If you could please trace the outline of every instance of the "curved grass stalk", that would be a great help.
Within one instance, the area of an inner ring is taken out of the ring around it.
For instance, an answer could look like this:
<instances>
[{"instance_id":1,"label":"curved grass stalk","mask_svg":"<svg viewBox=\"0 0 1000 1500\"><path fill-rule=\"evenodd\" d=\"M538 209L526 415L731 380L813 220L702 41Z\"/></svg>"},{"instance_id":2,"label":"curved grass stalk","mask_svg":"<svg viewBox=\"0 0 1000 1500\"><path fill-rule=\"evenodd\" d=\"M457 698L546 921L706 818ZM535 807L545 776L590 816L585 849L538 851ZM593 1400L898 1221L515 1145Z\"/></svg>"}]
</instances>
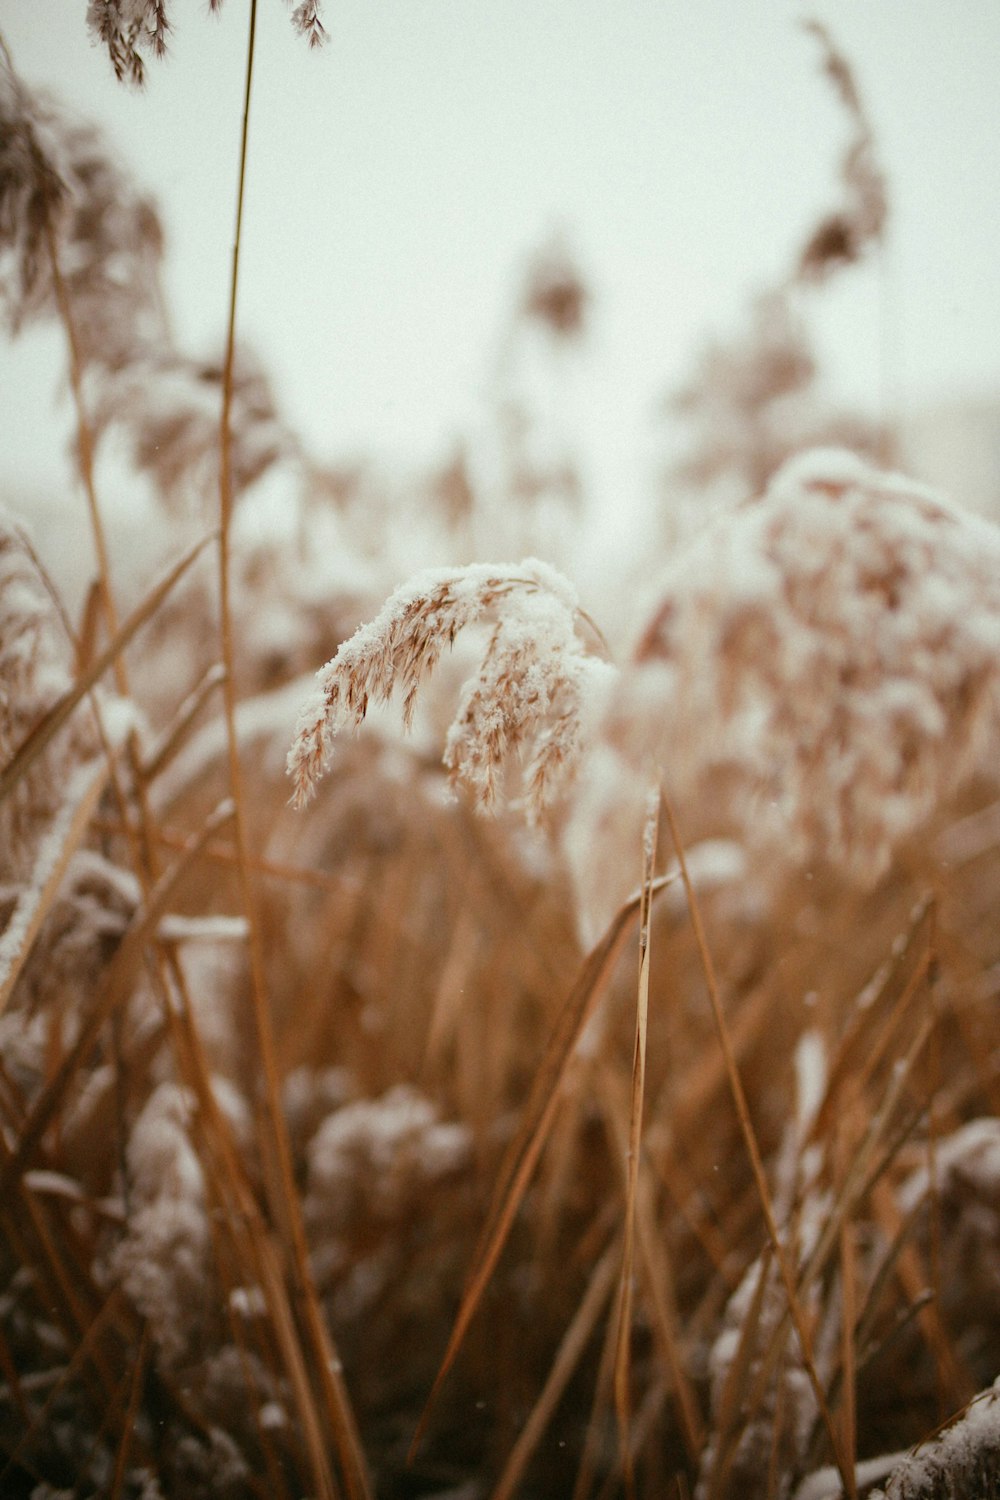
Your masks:
<instances>
[{"instance_id":1,"label":"curved grass stalk","mask_svg":"<svg viewBox=\"0 0 1000 1500\"><path fill-rule=\"evenodd\" d=\"M630 1438L631 1417L630 1363L634 1288L637 1200L645 1087L649 994L650 922L660 798L658 785L648 801L643 843L643 867L640 893L638 982L626 1166L623 1243L618 1305L614 1383L615 1401L626 1494L632 1497L635 1486Z\"/></svg>"},{"instance_id":2,"label":"curved grass stalk","mask_svg":"<svg viewBox=\"0 0 1000 1500\"><path fill-rule=\"evenodd\" d=\"M129 615L109 644L35 726L0 774L0 800L6 797L32 764L66 723L73 712L106 672L119 658L132 639L154 614L169 593L216 534L210 533L187 550Z\"/></svg>"},{"instance_id":3,"label":"curved grass stalk","mask_svg":"<svg viewBox=\"0 0 1000 1500\"><path fill-rule=\"evenodd\" d=\"M804 1366L846 1495L856 1497L855 1468L845 1460L840 1439L816 1368L811 1341L795 1282L795 1275L779 1231L758 1145L723 1010L713 962L703 927L698 899L688 871L686 857L670 798L661 790L662 800L684 885L698 951L740 1128L748 1155L769 1239L786 1293L789 1313L799 1341Z\"/></svg>"},{"instance_id":4,"label":"curved grass stalk","mask_svg":"<svg viewBox=\"0 0 1000 1500\"><path fill-rule=\"evenodd\" d=\"M109 767L102 761L96 764L89 762L73 777L63 804L38 850L30 880L19 893L14 910L0 938L0 1012L2 1016L43 923L57 897L69 863L86 833L107 781Z\"/></svg>"},{"instance_id":5,"label":"curved grass stalk","mask_svg":"<svg viewBox=\"0 0 1000 1500\"><path fill-rule=\"evenodd\" d=\"M580 1038L612 976L643 902L642 893L637 893L620 907L602 937L587 956L558 1015L547 1047L537 1068L520 1125L505 1153L489 1210L466 1279L465 1289L444 1355L408 1452L411 1462L423 1439L433 1408L460 1349L494 1271L555 1120L567 1073ZM676 871L653 880L650 890L651 897L675 881Z\"/></svg>"}]
</instances>

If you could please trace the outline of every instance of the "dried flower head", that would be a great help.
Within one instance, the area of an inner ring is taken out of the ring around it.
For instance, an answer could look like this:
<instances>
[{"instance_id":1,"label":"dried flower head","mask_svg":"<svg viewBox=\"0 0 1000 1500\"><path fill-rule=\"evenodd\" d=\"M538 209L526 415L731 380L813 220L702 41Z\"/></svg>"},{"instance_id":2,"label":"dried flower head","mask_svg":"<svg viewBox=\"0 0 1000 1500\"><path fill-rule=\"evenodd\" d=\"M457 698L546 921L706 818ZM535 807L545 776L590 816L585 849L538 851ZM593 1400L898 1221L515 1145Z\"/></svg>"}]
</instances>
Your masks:
<instances>
[{"instance_id":1,"label":"dried flower head","mask_svg":"<svg viewBox=\"0 0 1000 1500\"><path fill-rule=\"evenodd\" d=\"M220 363L193 360L171 350L161 348L133 360L101 381L96 420L99 430L118 429L130 446L135 467L152 479L165 504L174 512L197 511L205 495L218 484L218 439L223 373ZM269 380L259 362L246 349L239 349L233 375L230 419L232 484L236 499L273 465L295 452L295 441L279 417Z\"/></svg>"},{"instance_id":2,"label":"dried flower head","mask_svg":"<svg viewBox=\"0 0 1000 1500\"><path fill-rule=\"evenodd\" d=\"M668 410L683 420L691 434L687 453L672 470L671 479L685 486L707 486L726 476L736 476L742 493L752 494L761 488L788 452L791 405L810 391L817 369L804 323L784 288L756 297L745 331L725 339L714 340L703 350L691 379L668 400Z\"/></svg>"},{"instance_id":3,"label":"dried flower head","mask_svg":"<svg viewBox=\"0 0 1000 1500\"><path fill-rule=\"evenodd\" d=\"M454 781L465 784L480 807L492 807L506 761L530 747L525 779L528 813L538 816L573 770L582 745L581 727L591 686L611 670L587 653L576 632L577 600L571 585L552 568L531 558L517 566L482 565L422 573L395 592L372 623L362 627L318 674L319 688L303 708L288 761L296 805L305 803L329 761L333 738L343 724L362 724L370 701L387 703L397 686L402 690L404 725L411 725L419 686L463 628L490 615L495 623L478 672L467 681L447 743L445 760Z\"/></svg>"},{"instance_id":4,"label":"dried flower head","mask_svg":"<svg viewBox=\"0 0 1000 1500\"><path fill-rule=\"evenodd\" d=\"M164 0L89 0L87 11L87 25L93 37L105 47L117 78L138 87L144 82L143 52L148 52L157 58L164 56L169 28Z\"/></svg>"},{"instance_id":5,"label":"dried flower head","mask_svg":"<svg viewBox=\"0 0 1000 1500\"><path fill-rule=\"evenodd\" d=\"M132 1129L126 1152L131 1185L131 1206L126 1233L112 1255L112 1271L137 1309L147 1318L163 1359L169 1364L185 1355L198 1327L197 1312L209 1299L211 1238L207 1210L203 1168L189 1130L195 1106L189 1093L172 1083L162 1083L150 1095Z\"/></svg>"},{"instance_id":6,"label":"dried flower head","mask_svg":"<svg viewBox=\"0 0 1000 1500\"><path fill-rule=\"evenodd\" d=\"M23 310L32 305L40 288L45 285L46 237L60 221L66 198L66 186L56 162L56 155L43 108L21 85L11 67L5 51L0 48L0 296L13 326L17 328Z\"/></svg>"},{"instance_id":7,"label":"dried flower head","mask_svg":"<svg viewBox=\"0 0 1000 1500\"><path fill-rule=\"evenodd\" d=\"M16 331L31 317L56 315L59 310L56 280L56 262L72 314L77 353L83 366L114 370L163 338L165 332L159 274L163 245L162 227L151 200L135 188L95 127L71 123L49 99L25 89L0 50L0 294L9 323Z\"/></svg>"},{"instance_id":8,"label":"dried flower head","mask_svg":"<svg viewBox=\"0 0 1000 1500\"><path fill-rule=\"evenodd\" d=\"M845 195L844 206L821 220L804 247L800 257L798 275L806 282L822 281L841 266L859 261L871 245L880 241L884 233L887 215L887 196L885 180L876 158L873 128L866 112L849 62L837 48L826 28L814 18L804 23L804 29L817 39L823 51L823 66L851 122L852 135L841 165L841 180Z\"/></svg>"},{"instance_id":9,"label":"dried flower head","mask_svg":"<svg viewBox=\"0 0 1000 1500\"><path fill-rule=\"evenodd\" d=\"M643 636L616 703L608 735L635 765L652 755L674 793L728 817L750 844L783 850L783 862L826 858L857 877L872 881L885 870L895 845L915 832L970 774L988 767L1000 718L1000 530L902 478L878 471L850 453L819 450L801 456L781 469L762 498L719 517L672 564L663 580L661 603Z\"/></svg>"},{"instance_id":10,"label":"dried flower head","mask_svg":"<svg viewBox=\"0 0 1000 1500\"><path fill-rule=\"evenodd\" d=\"M580 337L584 332L590 300L590 293L568 247L561 236L556 236L540 249L529 265L521 303L523 316L544 328L557 340L571 341Z\"/></svg>"},{"instance_id":11,"label":"dried flower head","mask_svg":"<svg viewBox=\"0 0 1000 1500\"><path fill-rule=\"evenodd\" d=\"M320 1125L308 1147L308 1189L305 1206L308 1220L344 1234L357 1233L367 1224L388 1224L414 1213L428 1187L466 1168L470 1155L470 1136L466 1126L441 1120L434 1105L410 1085L398 1085L377 1099L358 1099L333 1110Z\"/></svg>"},{"instance_id":12,"label":"dried flower head","mask_svg":"<svg viewBox=\"0 0 1000 1500\"><path fill-rule=\"evenodd\" d=\"M94 40L105 48L118 80L140 88L145 80L145 55L161 58L165 56L170 28L166 0L88 0L87 25ZM311 47L319 47L327 38L320 20L321 0L300 0L291 13L292 24L297 33L307 38ZM213 12L220 10L222 0L209 0L209 9Z\"/></svg>"},{"instance_id":13,"label":"dried flower head","mask_svg":"<svg viewBox=\"0 0 1000 1500\"><path fill-rule=\"evenodd\" d=\"M321 6L318 0L302 0L294 8L291 18L293 26L298 34L307 38L310 48L322 47L328 36L319 18Z\"/></svg>"}]
</instances>

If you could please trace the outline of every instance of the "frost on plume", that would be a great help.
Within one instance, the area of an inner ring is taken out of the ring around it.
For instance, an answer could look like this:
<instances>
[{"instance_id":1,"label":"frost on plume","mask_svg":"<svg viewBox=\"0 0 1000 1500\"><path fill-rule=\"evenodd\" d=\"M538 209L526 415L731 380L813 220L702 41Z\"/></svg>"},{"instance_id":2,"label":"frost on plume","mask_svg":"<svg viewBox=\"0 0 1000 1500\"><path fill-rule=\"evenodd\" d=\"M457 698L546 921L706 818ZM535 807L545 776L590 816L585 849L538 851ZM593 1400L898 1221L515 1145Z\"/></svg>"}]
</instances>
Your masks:
<instances>
[{"instance_id":1,"label":"frost on plume","mask_svg":"<svg viewBox=\"0 0 1000 1500\"><path fill-rule=\"evenodd\" d=\"M287 763L297 805L306 802L329 763L335 734L346 725L361 725L371 702L388 702L397 688L402 692L404 725L410 726L420 686L463 628L488 618L493 631L477 672L466 682L447 742L444 760L454 781L467 787L478 806L493 807L506 765L515 757L522 759L528 814L539 815L572 775L583 744L583 724L592 692L611 669L588 653L577 633L577 600L571 585L557 571L532 558L517 565L484 565L424 572L397 590L372 622L360 628L317 675L318 687L303 708Z\"/></svg>"},{"instance_id":2,"label":"frost on plume","mask_svg":"<svg viewBox=\"0 0 1000 1500\"><path fill-rule=\"evenodd\" d=\"M189 1133L194 1104L188 1092L169 1082L155 1089L135 1123L126 1150L132 1189L132 1204L126 1235L114 1252L113 1269L135 1307L147 1318L163 1358L170 1364L183 1359L198 1322L198 1312L206 1306L214 1290L209 1279L210 1234L202 1166Z\"/></svg>"},{"instance_id":3,"label":"frost on plume","mask_svg":"<svg viewBox=\"0 0 1000 1500\"><path fill-rule=\"evenodd\" d=\"M883 873L897 844L916 833L965 780L987 765L1000 710L1000 530L897 476L880 472L848 453L815 450L780 469L763 497L717 519L668 567L660 588L661 601L626 673L606 733L629 764L658 763L672 795L715 807L755 846L782 850L786 862L824 857L853 877L872 882Z\"/></svg>"}]
</instances>

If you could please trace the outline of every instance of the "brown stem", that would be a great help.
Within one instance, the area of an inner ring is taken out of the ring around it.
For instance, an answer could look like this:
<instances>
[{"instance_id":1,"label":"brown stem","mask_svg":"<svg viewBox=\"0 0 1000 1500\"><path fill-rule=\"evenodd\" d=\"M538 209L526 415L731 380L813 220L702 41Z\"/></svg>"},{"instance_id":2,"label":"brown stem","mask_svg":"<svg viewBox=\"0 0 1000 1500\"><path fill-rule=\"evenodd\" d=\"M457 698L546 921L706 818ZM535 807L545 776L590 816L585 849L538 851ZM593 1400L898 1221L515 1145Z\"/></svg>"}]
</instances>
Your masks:
<instances>
[{"instance_id":1,"label":"brown stem","mask_svg":"<svg viewBox=\"0 0 1000 1500\"><path fill-rule=\"evenodd\" d=\"M288 1237L295 1297L322 1390L350 1500L367 1500L371 1493L356 1426L341 1374L340 1363L323 1319L308 1261L308 1251L294 1176L291 1149L280 1098L280 1082L267 993L259 914L252 878L244 783L236 726L235 652L232 620L230 532L233 506L232 437L231 424L240 255L256 33L257 0L250 0L250 7L235 226L230 283L219 442L220 454L219 477L220 530L218 556L221 656L225 672L223 687L230 785L235 807L234 826L240 892L249 928L251 1000L264 1077L264 1091L261 1148L277 1193L273 1207ZM331 1500L336 1491L314 1411L303 1402L300 1414L309 1447L315 1482L324 1500ZM286 1359L294 1353L289 1336L285 1341Z\"/></svg>"}]
</instances>

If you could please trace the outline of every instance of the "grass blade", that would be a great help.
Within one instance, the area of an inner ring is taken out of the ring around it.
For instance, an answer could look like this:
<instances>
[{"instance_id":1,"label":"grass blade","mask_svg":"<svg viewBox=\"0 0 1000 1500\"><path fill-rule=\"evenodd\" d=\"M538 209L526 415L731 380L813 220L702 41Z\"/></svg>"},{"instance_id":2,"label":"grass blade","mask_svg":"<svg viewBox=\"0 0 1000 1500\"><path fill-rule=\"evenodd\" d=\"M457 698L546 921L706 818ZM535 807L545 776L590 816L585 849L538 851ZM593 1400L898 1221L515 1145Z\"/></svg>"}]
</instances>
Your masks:
<instances>
[{"instance_id":1,"label":"grass blade","mask_svg":"<svg viewBox=\"0 0 1000 1500\"><path fill-rule=\"evenodd\" d=\"M41 927L57 896L70 861L86 833L108 777L109 767L102 761L96 766L92 763L80 768L71 780L63 805L54 818L47 834L40 842L31 876L20 890L14 910L0 939L0 1016L4 1012L22 969L30 954Z\"/></svg>"},{"instance_id":2,"label":"grass blade","mask_svg":"<svg viewBox=\"0 0 1000 1500\"><path fill-rule=\"evenodd\" d=\"M155 936L156 928L181 880L197 859L204 845L233 815L232 804L228 800L217 808L185 851L161 877L128 928L107 970L95 1003L81 1023L78 1036L36 1101L13 1152L0 1175L0 1198L5 1196L23 1170L59 1110L67 1090L91 1051L103 1027L118 1006L127 999L139 968L145 947Z\"/></svg>"},{"instance_id":3,"label":"grass blade","mask_svg":"<svg viewBox=\"0 0 1000 1500\"><path fill-rule=\"evenodd\" d=\"M563 1337L544 1386L509 1456L491 1500L512 1500L525 1469L537 1447L572 1374L578 1363L614 1285L619 1257L618 1244L613 1243L597 1263L578 1308Z\"/></svg>"},{"instance_id":4,"label":"grass blade","mask_svg":"<svg viewBox=\"0 0 1000 1500\"><path fill-rule=\"evenodd\" d=\"M604 935L586 958L577 979L561 1009L541 1063L537 1069L522 1121L504 1157L490 1209L468 1274L466 1286L446 1350L410 1447L411 1461L422 1439L435 1401L452 1366L494 1270L554 1120L566 1075L584 1028L609 983L642 904L642 893L637 893L620 907ZM654 880L651 894L658 893L677 878L673 873Z\"/></svg>"},{"instance_id":5,"label":"grass blade","mask_svg":"<svg viewBox=\"0 0 1000 1500\"><path fill-rule=\"evenodd\" d=\"M0 801L4 800L64 725L83 699L118 658L141 628L150 620L170 593L215 535L214 530L196 542L166 572L128 617L109 644L77 679L74 684L38 722L0 773Z\"/></svg>"},{"instance_id":6,"label":"grass blade","mask_svg":"<svg viewBox=\"0 0 1000 1500\"><path fill-rule=\"evenodd\" d=\"M798 1336L803 1362L845 1491L850 1494L853 1475L849 1473L841 1453L841 1447L812 1353L812 1345L788 1256L780 1235L758 1145L723 1010L717 981L701 918L700 907L687 867L686 856L669 797L664 793L662 799L688 899L689 911L739 1124L752 1169L756 1190L786 1294L789 1313Z\"/></svg>"},{"instance_id":7,"label":"grass blade","mask_svg":"<svg viewBox=\"0 0 1000 1500\"><path fill-rule=\"evenodd\" d=\"M615 1403L626 1492L630 1497L635 1490L629 1437L631 1424L630 1361L635 1253L636 1204L639 1173L645 1083L648 1022L650 944L650 916L659 806L659 787L649 800L643 841L643 867L640 894L639 967L632 1069L624 1211L624 1226L614 1376Z\"/></svg>"}]
</instances>

